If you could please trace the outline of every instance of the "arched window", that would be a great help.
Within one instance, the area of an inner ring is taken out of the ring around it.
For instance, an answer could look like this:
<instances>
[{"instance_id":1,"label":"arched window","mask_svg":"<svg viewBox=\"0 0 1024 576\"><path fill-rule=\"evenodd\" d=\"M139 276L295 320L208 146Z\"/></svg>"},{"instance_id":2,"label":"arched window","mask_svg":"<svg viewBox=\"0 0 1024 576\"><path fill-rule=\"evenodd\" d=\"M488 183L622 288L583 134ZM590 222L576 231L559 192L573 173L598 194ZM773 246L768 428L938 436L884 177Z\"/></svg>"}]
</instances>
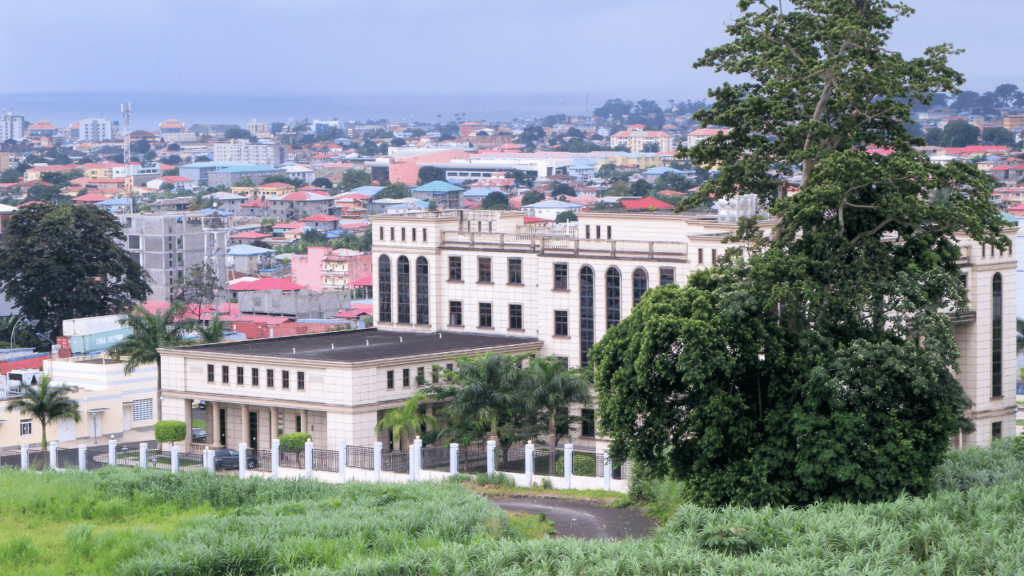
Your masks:
<instances>
[{"instance_id":1,"label":"arched window","mask_svg":"<svg viewBox=\"0 0 1024 576\"><path fill-rule=\"evenodd\" d=\"M620 319L621 299L621 275L617 268L609 268L606 274L606 305L607 327L610 328L619 323Z\"/></svg>"},{"instance_id":2,"label":"arched window","mask_svg":"<svg viewBox=\"0 0 1024 576\"><path fill-rule=\"evenodd\" d=\"M583 266L580 271L580 328L581 350L581 365L585 367L588 363L588 354L594 343L594 270L588 266Z\"/></svg>"},{"instance_id":3,"label":"arched window","mask_svg":"<svg viewBox=\"0 0 1024 576\"><path fill-rule=\"evenodd\" d=\"M646 270L642 268L637 268L633 274L633 306L637 305L646 291L648 290L648 276Z\"/></svg>"},{"instance_id":4,"label":"arched window","mask_svg":"<svg viewBox=\"0 0 1024 576\"><path fill-rule=\"evenodd\" d=\"M422 256L417 258L416 263L416 300L417 304L416 319L416 324L429 324L429 306L428 283L428 264L426 259Z\"/></svg>"},{"instance_id":5,"label":"arched window","mask_svg":"<svg viewBox=\"0 0 1024 576\"><path fill-rule=\"evenodd\" d=\"M992 397L1002 397L1002 381L1001 358L1003 301L1001 273L997 273L993 276L992 287Z\"/></svg>"},{"instance_id":6,"label":"arched window","mask_svg":"<svg viewBox=\"0 0 1024 576\"><path fill-rule=\"evenodd\" d=\"M397 322L406 324L410 323L410 266L408 258L404 256L400 256L397 261L397 284L398 306Z\"/></svg>"},{"instance_id":7,"label":"arched window","mask_svg":"<svg viewBox=\"0 0 1024 576\"><path fill-rule=\"evenodd\" d=\"M379 299L378 314L380 322L392 322L391 283L391 263L388 256L382 255L379 259L378 273L379 275L379 284L378 295Z\"/></svg>"}]
</instances>

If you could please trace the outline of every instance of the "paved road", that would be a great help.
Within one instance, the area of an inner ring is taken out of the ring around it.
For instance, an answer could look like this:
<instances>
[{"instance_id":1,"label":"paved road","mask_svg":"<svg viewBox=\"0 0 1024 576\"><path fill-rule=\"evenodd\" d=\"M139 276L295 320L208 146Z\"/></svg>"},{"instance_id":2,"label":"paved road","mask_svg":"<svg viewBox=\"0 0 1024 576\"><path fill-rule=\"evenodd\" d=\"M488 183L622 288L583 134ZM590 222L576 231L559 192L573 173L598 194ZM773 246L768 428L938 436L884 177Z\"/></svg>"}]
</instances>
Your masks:
<instances>
[{"instance_id":1,"label":"paved road","mask_svg":"<svg viewBox=\"0 0 1024 576\"><path fill-rule=\"evenodd\" d=\"M634 509L617 509L591 504L559 500L503 498L490 499L496 505L504 510L522 512L529 514L543 514L554 523L558 536L585 539L601 539L612 540L643 537L649 535L657 525L653 521Z\"/></svg>"}]
</instances>

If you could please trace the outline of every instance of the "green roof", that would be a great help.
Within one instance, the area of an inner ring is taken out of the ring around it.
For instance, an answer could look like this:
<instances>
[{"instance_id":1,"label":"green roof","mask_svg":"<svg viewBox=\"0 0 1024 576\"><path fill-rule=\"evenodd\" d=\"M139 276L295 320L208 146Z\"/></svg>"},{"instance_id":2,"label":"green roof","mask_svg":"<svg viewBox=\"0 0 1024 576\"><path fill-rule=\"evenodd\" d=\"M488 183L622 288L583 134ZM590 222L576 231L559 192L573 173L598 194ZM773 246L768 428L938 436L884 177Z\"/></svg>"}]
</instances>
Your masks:
<instances>
[{"instance_id":1,"label":"green roof","mask_svg":"<svg viewBox=\"0 0 1024 576\"><path fill-rule=\"evenodd\" d=\"M448 182L437 180L413 189L414 192L443 193L463 191L463 188L448 183Z\"/></svg>"},{"instance_id":2,"label":"green roof","mask_svg":"<svg viewBox=\"0 0 1024 576\"><path fill-rule=\"evenodd\" d=\"M1006 212L1001 212L1001 216L1004 221L1008 224L1014 226L1018 226L1018 218L1014 215L1010 213Z\"/></svg>"}]
</instances>

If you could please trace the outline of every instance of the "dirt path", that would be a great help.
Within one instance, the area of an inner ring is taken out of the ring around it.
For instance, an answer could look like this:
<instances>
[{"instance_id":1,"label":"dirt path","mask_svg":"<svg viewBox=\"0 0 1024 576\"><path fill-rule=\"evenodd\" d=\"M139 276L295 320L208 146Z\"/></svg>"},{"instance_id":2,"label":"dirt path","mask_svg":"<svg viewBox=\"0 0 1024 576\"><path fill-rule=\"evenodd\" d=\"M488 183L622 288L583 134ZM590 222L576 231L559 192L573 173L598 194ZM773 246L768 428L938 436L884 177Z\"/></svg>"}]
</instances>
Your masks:
<instances>
[{"instance_id":1,"label":"dirt path","mask_svg":"<svg viewBox=\"0 0 1024 576\"><path fill-rule=\"evenodd\" d=\"M591 504L567 501L508 498L493 498L492 502L503 510L535 514L543 514L554 523L558 537L570 537L584 539L600 539L613 540L648 536L656 526L655 522L635 510L609 508Z\"/></svg>"}]
</instances>

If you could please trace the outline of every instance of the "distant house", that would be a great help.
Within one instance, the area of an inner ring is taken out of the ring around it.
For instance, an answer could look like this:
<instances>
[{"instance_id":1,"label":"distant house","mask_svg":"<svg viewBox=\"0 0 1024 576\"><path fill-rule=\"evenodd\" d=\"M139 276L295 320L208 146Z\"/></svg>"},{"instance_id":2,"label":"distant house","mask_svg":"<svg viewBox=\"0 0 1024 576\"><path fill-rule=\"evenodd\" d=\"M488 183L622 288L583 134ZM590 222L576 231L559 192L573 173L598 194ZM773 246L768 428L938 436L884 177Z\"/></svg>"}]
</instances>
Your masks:
<instances>
[{"instance_id":1,"label":"distant house","mask_svg":"<svg viewBox=\"0 0 1024 576\"><path fill-rule=\"evenodd\" d=\"M322 214L318 214L316 215L307 217L300 220L303 223L308 227L325 232L337 230L339 226L340 218L333 216Z\"/></svg>"},{"instance_id":2,"label":"distant house","mask_svg":"<svg viewBox=\"0 0 1024 576\"><path fill-rule=\"evenodd\" d=\"M673 147L673 140L672 136L662 131L627 130L618 132L612 135L610 139L610 143L612 147L626 146L629 151L635 153L644 152L645 146L653 145L657 145L657 151L670 151Z\"/></svg>"},{"instance_id":3,"label":"distant house","mask_svg":"<svg viewBox=\"0 0 1024 576\"><path fill-rule=\"evenodd\" d=\"M705 140L713 136L720 134L729 134L732 130L732 128L702 128L690 132L687 136L687 146L692 147Z\"/></svg>"},{"instance_id":4,"label":"distant house","mask_svg":"<svg viewBox=\"0 0 1024 576\"><path fill-rule=\"evenodd\" d=\"M158 190L165 184L170 184L174 190L192 191L194 187L194 182L186 177L178 176L161 176L146 182L146 187L153 190Z\"/></svg>"},{"instance_id":5,"label":"distant house","mask_svg":"<svg viewBox=\"0 0 1024 576\"><path fill-rule=\"evenodd\" d=\"M438 180L423 185L411 190L413 198L429 202L433 201L439 209L458 209L462 207L463 201L464 188L450 184L447 182Z\"/></svg>"},{"instance_id":6,"label":"distant house","mask_svg":"<svg viewBox=\"0 0 1024 576\"><path fill-rule=\"evenodd\" d=\"M558 215L566 211L577 212L583 209L583 206L556 200L547 200L528 205L522 209L526 214L527 217L540 218L546 220L555 220Z\"/></svg>"},{"instance_id":7,"label":"distant house","mask_svg":"<svg viewBox=\"0 0 1024 576\"><path fill-rule=\"evenodd\" d=\"M318 215L333 215L334 209L334 200L330 196L309 192L292 192L283 196L269 199L269 216L281 220L288 220Z\"/></svg>"}]
</instances>

